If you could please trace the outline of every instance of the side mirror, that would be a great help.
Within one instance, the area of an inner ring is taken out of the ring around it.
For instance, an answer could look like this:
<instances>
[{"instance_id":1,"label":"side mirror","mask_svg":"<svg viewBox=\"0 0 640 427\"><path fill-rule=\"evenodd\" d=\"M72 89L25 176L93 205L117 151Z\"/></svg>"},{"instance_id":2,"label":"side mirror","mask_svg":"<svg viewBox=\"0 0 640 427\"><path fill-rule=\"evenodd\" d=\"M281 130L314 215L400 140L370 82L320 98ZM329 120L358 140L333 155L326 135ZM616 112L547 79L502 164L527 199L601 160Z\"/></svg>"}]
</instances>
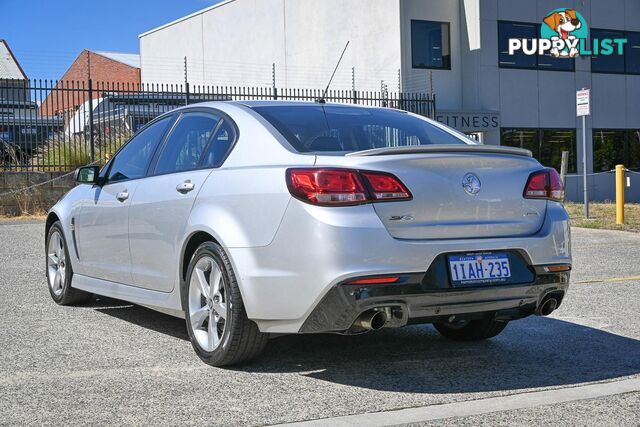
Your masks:
<instances>
[{"instance_id":1,"label":"side mirror","mask_svg":"<svg viewBox=\"0 0 640 427\"><path fill-rule=\"evenodd\" d=\"M99 170L100 170L99 166L84 166L76 169L74 176L77 183L84 184L98 184Z\"/></svg>"}]
</instances>

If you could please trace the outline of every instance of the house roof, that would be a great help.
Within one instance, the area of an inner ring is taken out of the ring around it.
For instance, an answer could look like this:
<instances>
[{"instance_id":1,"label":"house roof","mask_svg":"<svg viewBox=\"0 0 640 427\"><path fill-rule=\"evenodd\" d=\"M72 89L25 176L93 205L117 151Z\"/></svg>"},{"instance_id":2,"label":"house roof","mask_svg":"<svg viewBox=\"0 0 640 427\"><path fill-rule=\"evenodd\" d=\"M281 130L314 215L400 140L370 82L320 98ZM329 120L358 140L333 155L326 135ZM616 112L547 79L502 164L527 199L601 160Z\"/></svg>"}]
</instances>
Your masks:
<instances>
[{"instance_id":1,"label":"house roof","mask_svg":"<svg viewBox=\"0 0 640 427\"><path fill-rule=\"evenodd\" d=\"M140 55L136 54L128 53L117 52L101 51L91 51L94 53L124 64L136 68L140 68L141 66Z\"/></svg>"},{"instance_id":2,"label":"house roof","mask_svg":"<svg viewBox=\"0 0 640 427\"><path fill-rule=\"evenodd\" d=\"M27 77L10 48L8 44L4 39L0 39L0 79L13 79L26 80Z\"/></svg>"}]
</instances>

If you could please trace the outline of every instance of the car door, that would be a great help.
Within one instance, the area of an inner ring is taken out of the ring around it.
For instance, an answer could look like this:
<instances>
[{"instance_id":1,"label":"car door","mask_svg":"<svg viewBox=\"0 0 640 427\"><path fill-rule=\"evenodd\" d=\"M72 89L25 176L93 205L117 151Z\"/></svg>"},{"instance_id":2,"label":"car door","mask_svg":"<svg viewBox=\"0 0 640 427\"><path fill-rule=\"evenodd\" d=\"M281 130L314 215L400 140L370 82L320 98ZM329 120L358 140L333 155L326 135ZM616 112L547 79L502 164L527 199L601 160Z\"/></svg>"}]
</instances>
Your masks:
<instances>
[{"instance_id":1,"label":"car door","mask_svg":"<svg viewBox=\"0 0 640 427\"><path fill-rule=\"evenodd\" d=\"M140 182L132 201L129 220L129 231L132 262L132 273L135 286L166 292L170 292L179 282L178 268L180 255L180 245L194 201L203 184L211 172L212 168L217 166L222 156L226 154L233 140L234 132L228 121L221 120L221 115L210 111L188 111L182 114L156 156L153 168L153 175Z\"/></svg>"},{"instance_id":2,"label":"car door","mask_svg":"<svg viewBox=\"0 0 640 427\"><path fill-rule=\"evenodd\" d=\"M116 155L110 162L103 176L103 185L94 185L91 199L84 202L75 225L79 244L79 257L83 273L88 276L125 284L131 284L131 263L128 232L129 210L133 194L135 193L142 178L146 175L147 169L159 144L172 121L173 115L156 121L133 137Z\"/></svg>"}]
</instances>

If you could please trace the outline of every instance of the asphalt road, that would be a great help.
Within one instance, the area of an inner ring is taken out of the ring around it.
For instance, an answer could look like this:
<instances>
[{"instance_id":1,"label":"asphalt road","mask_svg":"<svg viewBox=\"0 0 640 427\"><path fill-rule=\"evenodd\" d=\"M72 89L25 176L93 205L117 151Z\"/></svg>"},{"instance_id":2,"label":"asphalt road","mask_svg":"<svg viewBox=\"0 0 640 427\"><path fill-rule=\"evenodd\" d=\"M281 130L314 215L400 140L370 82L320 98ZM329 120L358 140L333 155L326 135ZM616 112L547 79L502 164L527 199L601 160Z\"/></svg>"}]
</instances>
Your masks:
<instances>
[{"instance_id":1,"label":"asphalt road","mask_svg":"<svg viewBox=\"0 0 640 427\"><path fill-rule=\"evenodd\" d=\"M522 396L524 402L532 391L575 388L591 382L616 382L640 377L640 234L574 229L574 283L561 308L548 318L534 317L511 323L499 337L483 343L454 343L441 338L431 326L415 326L354 337L330 336L290 336L273 339L262 357L251 365L233 369L212 368L200 362L189 344L183 321L143 308L112 300L98 300L82 307L59 307L50 300L44 276L43 223L0 223L0 425L47 424L167 424L264 425L452 403L514 395ZM640 425L640 395L638 391L595 398L519 409L456 417L424 423L418 425L529 425L533 423L629 425Z\"/></svg>"}]
</instances>

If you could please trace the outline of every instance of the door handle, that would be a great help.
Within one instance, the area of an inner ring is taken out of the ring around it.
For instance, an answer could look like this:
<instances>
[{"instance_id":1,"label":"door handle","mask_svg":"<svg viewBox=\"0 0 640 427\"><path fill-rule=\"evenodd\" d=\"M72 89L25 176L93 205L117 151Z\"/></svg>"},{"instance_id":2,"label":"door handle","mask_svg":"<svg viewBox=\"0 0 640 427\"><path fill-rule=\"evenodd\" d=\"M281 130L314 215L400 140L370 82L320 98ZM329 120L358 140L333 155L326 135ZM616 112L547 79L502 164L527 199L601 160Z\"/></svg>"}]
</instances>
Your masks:
<instances>
[{"instance_id":1,"label":"door handle","mask_svg":"<svg viewBox=\"0 0 640 427\"><path fill-rule=\"evenodd\" d=\"M184 181L184 182L177 185L176 188L177 191L183 194L185 194L191 191L195 188L195 184L194 184L189 180Z\"/></svg>"},{"instance_id":2,"label":"door handle","mask_svg":"<svg viewBox=\"0 0 640 427\"><path fill-rule=\"evenodd\" d=\"M129 197L129 194L127 190L124 190L124 191L117 193L116 198L118 201L122 202L126 201Z\"/></svg>"}]
</instances>

